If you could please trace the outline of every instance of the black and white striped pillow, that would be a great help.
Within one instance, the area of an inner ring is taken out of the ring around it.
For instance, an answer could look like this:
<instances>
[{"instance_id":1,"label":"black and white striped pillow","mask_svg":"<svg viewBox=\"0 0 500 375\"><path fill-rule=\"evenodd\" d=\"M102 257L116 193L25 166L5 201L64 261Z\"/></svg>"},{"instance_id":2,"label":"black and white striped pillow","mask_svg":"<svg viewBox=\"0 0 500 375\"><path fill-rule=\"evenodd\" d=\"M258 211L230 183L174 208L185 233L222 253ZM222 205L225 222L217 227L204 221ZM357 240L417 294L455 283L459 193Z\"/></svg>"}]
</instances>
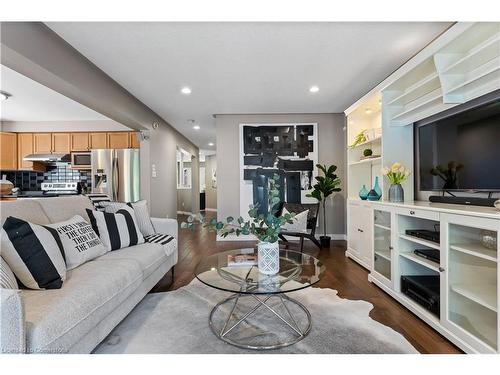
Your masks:
<instances>
[{"instance_id":1,"label":"black and white striped pillow","mask_svg":"<svg viewBox=\"0 0 500 375\"><path fill-rule=\"evenodd\" d=\"M139 229L136 222L133 210L129 208L127 209L121 209L115 213L109 213L97 211L93 211L89 209L86 210L93 228L105 246L111 251L139 244L144 243L144 238Z\"/></svg>"},{"instance_id":2,"label":"black and white striped pillow","mask_svg":"<svg viewBox=\"0 0 500 375\"><path fill-rule=\"evenodd\" d=\"M107 194L99 193L91 193L93 194L88 194L86 195L89 199L97 211L104 211L104 206L102 205L106 202L110 202L110 198Z\"/></svg>"},{"instance_id":3,"label":"black and white striped pillow","mask_svg":"<svg viewBox=\"0 0 500 375\"><path fill-rule=\"evenodd\" d=\"M46 227L28 222L14 217L8 217L3 225L1 233L1 247L2 251L1 255L17 278L26 288L35 289L60 289L66 277L66 268L63 249L60 239L55 229Z\"/></svg>"},{"instance_id":4,"label":"black and white striped pillow","mask_svg":"<svg viewBox=\"0 0 500 375\"><path fill-rule=\"evenodd\" d=\"M121 209L128 207L132 208L134 211L136 220L139 228L143 236L148 236L152 235L156 233L153 226L150 216L148 207L146 199L141 201L125 203L117 202L106 202L104 201L100 202L100 206L104 207L104 211L107 212L114 213Z\"/></svg>"},{"instance_id":5,"label":"black and white striped pillow","mask_svg":"<svg viewBox=\"0 0 500 375\"><path fill-rule=\"evenodd\" d=\"M146 242L151 243L157 243L161 245L165 245L174 240L174 237L170 235L166 234L152 234L154 235L145 236L144 238Z\"/></svg>"},{"instance_id":6,"label":"black and white striped pillow","mask_svg":"<svg viewBox=\"0 0 500 375\"><path fill-rule=\"evenodd\" d=\"M1 288L10 289L18 289L19 287L16 279L12 271L5 260L1 257L0 258L0 286Z\"/></svg>"}]
</instances>

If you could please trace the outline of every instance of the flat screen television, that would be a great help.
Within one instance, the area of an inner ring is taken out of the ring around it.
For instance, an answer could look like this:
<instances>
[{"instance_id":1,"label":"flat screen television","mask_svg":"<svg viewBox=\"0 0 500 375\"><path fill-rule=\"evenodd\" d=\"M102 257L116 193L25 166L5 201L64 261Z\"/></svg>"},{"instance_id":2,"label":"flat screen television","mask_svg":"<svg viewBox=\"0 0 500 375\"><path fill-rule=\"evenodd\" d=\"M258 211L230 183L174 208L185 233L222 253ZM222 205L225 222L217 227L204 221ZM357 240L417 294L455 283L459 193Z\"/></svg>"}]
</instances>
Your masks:
<instances>
[{"instance_id":1,"label":"flat screen television","mask_svg":"<svg viewBox=\"0 0 500 375\"><path fill-rule=\"evenodd\" d=\"M419 184L418 188L422 191L500 191L500 98L496 100L438 120L420 125L416 124L416 157L419 176L418 180Z\"/></svg>"}]
</instances>

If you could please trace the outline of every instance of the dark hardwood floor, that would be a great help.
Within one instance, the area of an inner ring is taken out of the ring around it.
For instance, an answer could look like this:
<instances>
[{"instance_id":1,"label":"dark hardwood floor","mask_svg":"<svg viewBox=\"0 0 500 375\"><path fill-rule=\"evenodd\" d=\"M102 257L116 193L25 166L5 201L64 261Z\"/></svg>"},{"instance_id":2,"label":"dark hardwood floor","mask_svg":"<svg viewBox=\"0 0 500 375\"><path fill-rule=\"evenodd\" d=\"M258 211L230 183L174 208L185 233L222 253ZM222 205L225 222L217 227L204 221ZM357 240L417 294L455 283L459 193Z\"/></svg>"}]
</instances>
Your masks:
<instances>
[{"instance_id":1,"label":"dark hardwood floor","mask_svg":"<svg viewBox=\"0 0 500 375\"><path fill-rule=\"evenodd\" d=\"M329 288L337 290L340 297L352 300L365 300L375 305L370 314L371 318L398 331L421 353L462 353L459 349L376 286L367 280L368 271L344 255L346 247L345 241L333 241L330 249L324 249L320 250L307 240L304 246L304 252L312 255L323 261L326 267L326 275L315 287ZM203 256L237 248L254 246L254 242L218 242L214 239L216 234L198 226L195 230L179 230L179 260L175 268L175 276L173 282L170 273L165 276L151 292L160 292L173 290L189 284L194 279L194 268ZM186 218L179 216L179 222Z\"/></svg>"}]
</instances>

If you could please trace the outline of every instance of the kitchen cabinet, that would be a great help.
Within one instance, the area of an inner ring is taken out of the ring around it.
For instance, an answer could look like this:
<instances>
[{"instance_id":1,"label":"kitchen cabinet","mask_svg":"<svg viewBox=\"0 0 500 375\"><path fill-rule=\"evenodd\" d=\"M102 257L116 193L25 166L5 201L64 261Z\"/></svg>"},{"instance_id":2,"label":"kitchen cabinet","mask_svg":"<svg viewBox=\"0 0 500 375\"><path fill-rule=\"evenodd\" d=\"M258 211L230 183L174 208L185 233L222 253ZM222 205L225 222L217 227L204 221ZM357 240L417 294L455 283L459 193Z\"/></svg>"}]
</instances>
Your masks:
<instances>
[{"instance_id":1,"label":"kitchen cabinet","mask_svg":"<svg viewBox=\"0 0 500 375\"><path fill-rule=\"evenodd\" d=\"M33 137L34 151L35 154L50 154L52 151L52 133L34 133Z\"/></svg>"},{"instance_id":2,"label":"kitchen cabinet","mask_svg":"<svg viewBox=\"0 0 500 375\"><path fill-rule=\"evenodd\" d=\"M109 132L111 133L107 133L107 138L108 148L113 149L125 149L130 147L130 137L129 132Z\"/></svg>"},{"instance_id":3,"label":"kitchen cabinet","mask_svg":"<svg viewBox=\"0 0 500 375\"><path fill-rule=\"evenodd\" d=\"M89 133L89 148L92 149L104 149L108 148L107 141L107 133L103 132L95 132L93 133Z\"/></svg>"},{"instance_id":4,"label":"kitchen cabinet","mask_svg":"<svg viewBox=\"0 0 500 375\"><path fill-rule=\"evenodd\" d=\"M130 143L130 148L140 148L140 139L139 141L140 133L138 132L131 132L129 133L130 137L130 140L129 145Z\"/></svg>"},{"instance_id":5,"label":"kitchen cabinet","mask_svg":"<svg viewBox=\"0 0 500 375\"><path fill-rule=\"evenodd\" d=\"M69 153L71 149L70 144L71 136L70 138L70 133L52 133L52 153L59 154L65 154Z\"/></svg>"},{"instance_id":6,"label":"kitchen cabinet","mask_svg":"<svg viewBox=\"0 0 500 375\"><path fill-rule=\"evenodd\" d=\"M17 134L8 132L0 132L0 170L17 170Z\"/></svg>"},{"instance_id":7,"label":"kitchen cabinet","mask_svg":"<svg viewBox=\"0 0 500 375\"><path fill-rule=\"evenodd\" d=\"M40 172L44 172L46 169L44 165L40 163L25 161L22 159L26 156L34 153L34 133L17 133L17 140L18 170L27 170Z\"/></svg>"},{"instance_id":8,"label":"kitchen cabinet","mask_svg":"<svg viewBox=\"0 0 500 375\"><path fill-rule=\"evenodd\" d=\"M89 133L70 133L71 145L71 151L88 151L90 148L90 143L89 139L90 139Z\"/></svg>"}]
</instances>

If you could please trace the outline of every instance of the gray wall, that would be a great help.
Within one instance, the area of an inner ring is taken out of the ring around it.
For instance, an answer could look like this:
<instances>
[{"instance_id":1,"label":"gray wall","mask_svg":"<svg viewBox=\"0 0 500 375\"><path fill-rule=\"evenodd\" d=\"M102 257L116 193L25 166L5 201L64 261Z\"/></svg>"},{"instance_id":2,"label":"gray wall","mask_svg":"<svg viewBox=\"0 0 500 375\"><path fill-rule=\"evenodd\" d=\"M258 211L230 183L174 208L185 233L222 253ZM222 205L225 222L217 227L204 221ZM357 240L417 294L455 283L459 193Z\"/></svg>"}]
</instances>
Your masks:
<instances>
[{"instance_id":1,"label":"gray wall","mask_svg":"<svg viewBox=\"0 0 500 375\"><path fill-rule=\"evenodd\" d=\"M6 66L132 129L149 131L150 139L141 143L141 194L143 198L151 201L151 215L163 217L175 217L177 209L177 197L175 175L176 146L180 146L194 155L199 155L199 149L163 119L136 98L41 22L1 22L1 63ZM199 178L198 157L193 162L193 196L199 196ZM151 164L156 164L157 178L152 178ZM199 200L195 199L193 209L196 213L199 208ZM152 128L153 121L160 125L156 130Z\"/></svg>"},{"instance_id":2,"label":"gray wall","mask_svg":"<svg viewBox=\"0 0 500 375\"><path fill-rule=\"evenodd\" d=\"M319 163L334 164L338 166L338 174L342 181L342 192L336 194L327 204L327 233L342 235L346 233L345 223L346 169L345 162L346 144L344 126L345 128L345 116L341 114L271 114L267 115L216 115L217 142L218 186L217 192L218 216L219 220L228 216L239 216L239 205L240 201L239 192L240 187L239 174L239 123L304 123L309 122L318 123L319 154L318 159Z\"/></svg>"},{"instance_id":3,"label":"gray wall","mask_svg":"<svg viewBox=\"0 0 500 375\"><path fill-rule=\"evenodd\" d=\"M215 155L205 156L205 182L206 186L205 191L206 204L206 208L213 209L217 209L217 189L212 188L212 169L215 169L218 175L217 166L217 156Z\"/></svg>"}]
</instances>

